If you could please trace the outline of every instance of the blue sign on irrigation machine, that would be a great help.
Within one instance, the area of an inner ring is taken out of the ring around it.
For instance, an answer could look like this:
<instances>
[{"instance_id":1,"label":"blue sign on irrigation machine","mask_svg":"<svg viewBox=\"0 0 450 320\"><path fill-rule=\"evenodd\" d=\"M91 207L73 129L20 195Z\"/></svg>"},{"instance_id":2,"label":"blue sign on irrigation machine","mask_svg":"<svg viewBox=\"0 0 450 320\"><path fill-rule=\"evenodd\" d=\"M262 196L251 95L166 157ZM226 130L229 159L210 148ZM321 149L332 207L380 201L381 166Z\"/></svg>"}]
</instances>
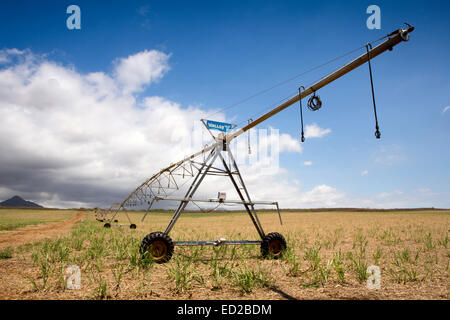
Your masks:
<instances>
[{"instance_id":1,"label":"blue sign on irrigation machine","mask_svg":"<svg viewBox=\"0 0 450 320\"><path fill-rule=\"evenodd\" d=\"M234 126L234 125L227 123L219 122L210 120L206 120L206 126L208 129L217 130L224 132L226 132L235 127Z\"/></svg>"}]
</instances>

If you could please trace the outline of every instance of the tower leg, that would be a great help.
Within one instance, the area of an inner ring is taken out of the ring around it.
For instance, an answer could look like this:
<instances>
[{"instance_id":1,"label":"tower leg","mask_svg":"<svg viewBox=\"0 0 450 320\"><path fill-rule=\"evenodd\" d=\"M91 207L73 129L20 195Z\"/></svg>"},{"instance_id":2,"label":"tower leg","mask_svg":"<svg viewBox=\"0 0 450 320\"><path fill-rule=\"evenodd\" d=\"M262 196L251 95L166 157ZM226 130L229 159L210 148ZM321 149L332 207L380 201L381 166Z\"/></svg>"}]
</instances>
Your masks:
<instances>
[{"instance_id":1,"label":"tower leg","mask_svg":"<svg viewBox=\"0 0 450 320\"><path fill-rule=\"evenodd\" d=\"M175 224L181 214L198 188L201 183L219 154L220 154L220 151L216 149L213 149L203 164L196 177L187 192L184 198L180 203L164 233L168 235ZM203 173L202 172L208 162L210 161Z\"/></svg>"},{"instance_id":2,"label":"tower leg","mask_svg":"<svg viewBox=\"0 0 450 320\"><path fill-rule=\"evenodd\" d=\"M223 156L220 153L219 156L222 161L224 167L241 200L244 202L244 206L252 221L258 233L263 240L265 234L258 218L253 204L246 204L251 203L251 199L240 174L239 170L230 150L228 150L228 155L232 163L232 164L236 171L232 172L230 167L227 164ZM233 174L236 174L238 177L238 181L234 178ZM246 198L244 195L240 190L244 190ZM238 182L240 183L241 187L240 188Z\"/></svg>"}]
</instances>

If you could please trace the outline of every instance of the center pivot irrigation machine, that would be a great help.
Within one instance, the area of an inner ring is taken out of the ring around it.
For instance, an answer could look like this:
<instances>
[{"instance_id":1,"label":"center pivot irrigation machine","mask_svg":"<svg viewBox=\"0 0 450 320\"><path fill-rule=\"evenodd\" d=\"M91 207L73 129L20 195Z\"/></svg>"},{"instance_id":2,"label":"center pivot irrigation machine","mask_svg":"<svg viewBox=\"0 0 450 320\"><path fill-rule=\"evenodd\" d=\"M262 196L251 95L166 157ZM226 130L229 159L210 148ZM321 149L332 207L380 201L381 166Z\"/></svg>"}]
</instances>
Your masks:
<instances>
[{"instance_id":1,"label":"center pivot irrigation machine","mask_svg":"<svg viewBox=\"0 0 450 320\"><path fill-rule=\"evenodd\" d=\"M204 245L260 245L262 256L279 258L287 246L285 238L279 233L265 233L255 210L255 205L273 205L277 209L280 221L282 223L278 202L260 201L253 201L250 196L229 146L232 140L297 102L300 104L301 126L301 142L305 141L303 130L303 118L301 100L311 95L307 103L309 110L316 111L321 107L322 103L316 92L323 87L367 62L368 61L376 126L375 136L379 140L380 134L377 118L370 60L390 49L400 43L409 40L409 35L415 28L405 23L409 27L398 29L375 42L382 41L379 45L374 47L369 43L359 49L365 48L366 52L307 88L299 87L299 93L243 127L233 132L235 126L230 124L206 120L201 120L214 139L213 143L202 150L178 162L172 164L152 176L132 192L123 202L114 205L107 211L97 211L97 220L105 222L104 227L110 227L119 213L124 213L130 223L130 228L135 229L136 225L132 223L127 212L130 207L144 206L147 208L142 220L148 215L154 203L159 201L180 202L164 232L152 232L143 239L140 248L141 255L148 253L156 263L164 263L171 259L175 245L183 246ZM221 238L215 241L172 241L169 234L180 216L190 202L194 203L205 202L219 205L224 204L242 204L249 216L261 240L246 240L232 241ZM225 194L221 193L214 199L195 199L194 195L202 182L207 175L224 176L229 178L239 197L239 200L227 200ZM221 131L216 136L212 133L211 129ZM214 165L218 159L219 165Z\"/></svg>"}]
</instances>

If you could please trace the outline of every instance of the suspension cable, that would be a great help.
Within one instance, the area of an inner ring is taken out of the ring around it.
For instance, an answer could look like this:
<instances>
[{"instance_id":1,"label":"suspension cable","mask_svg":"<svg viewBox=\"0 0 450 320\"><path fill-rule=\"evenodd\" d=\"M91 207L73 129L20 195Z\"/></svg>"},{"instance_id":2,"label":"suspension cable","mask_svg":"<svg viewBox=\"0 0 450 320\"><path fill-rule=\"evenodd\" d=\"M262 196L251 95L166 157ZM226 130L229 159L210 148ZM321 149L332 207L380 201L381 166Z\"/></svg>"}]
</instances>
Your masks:
<instances>
[{"instance_id":1,"label":"suspension cable","mask_svg":"<svg viewBox=\"0 0 450 320\"><path fill-rule=\"evenodd\" d=\"M285 84L289 82L307 74L311 72L321 68L331 63L341 59L359 50L363 49L367 45L363 45L344 54L329 60L323 63L308 70L293 76L272 86L255 93L243 99L229 105L221 108L212 113L204 116L208 118L217 114L235 107L256 97ZM380 41L389 36L389 34L383 37L374 41L370 42L370 44L374 44Z\"/></svg>"},{"instance_id":2,"label":"suspension cable","mask_svg":"<svg viewBox=\"0 0 450 320\"><path fill-rule=\"evenodd\" d=\"M209 210L205 210L199 206L196 202L192 201L191 201L194 205L198 207L202 213L209 213L215 210L220 206L223 204L221 203L220 203L216 206L213 208Z\"/></svg>"}]
</instances>

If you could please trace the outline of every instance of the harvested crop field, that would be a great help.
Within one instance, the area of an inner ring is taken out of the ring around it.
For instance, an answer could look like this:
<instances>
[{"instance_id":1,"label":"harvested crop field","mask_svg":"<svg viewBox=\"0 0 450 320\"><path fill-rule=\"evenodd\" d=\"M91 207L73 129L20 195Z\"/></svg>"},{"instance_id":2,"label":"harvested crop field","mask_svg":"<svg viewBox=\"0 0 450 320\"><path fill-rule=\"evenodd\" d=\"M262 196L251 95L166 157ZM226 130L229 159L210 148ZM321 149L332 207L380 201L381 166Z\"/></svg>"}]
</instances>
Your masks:
<instances>
[{"instance_id":1,"label":"harvested crop field","mask_svg":"<svg viewBox=\"0 0 450 320\"><path fill-rule=\"evenodd\" d=\"M2 231L8 231L18 229L27 226L35 225L44 223L55 222L63 221L71 218L75 215L77 211L73 210L61 210L27 209L0 208L0 235Z\"/></svg>"},{"instance_id":2,"label":"harvested crop field","mask_svg":"<svg viewBox=\"0 0 450 320\"><path fill-rule=\"evenodd\" d=\"M450 299L450 246L449 241L450 211L431 210L425 211L350 212L282 212L283 224L281 227L275 212L261 212L259 216L265 232L280 232L287 238L288 249L280 260L262 259L259 245L210 247L175 247L175 252L169 263L159 264L140 259L139 246L143 237L150 232L164 230L171 217L169 213L153 212L140 224L141 213L131 213L130 217L137 226L137 230L131 230L126 226L107 229L95 219L93 211L87 211L85 217L74 223L70 230L25 244L0 248L0 299ZM225 213L184 213L170 235L173 240L216 240L221 237L231 240L257 240L257 233L246 213ZM65 271L69 265L77 265L81 270L81 290L68 290ZM380 289L366 288L367 266L376 265L381 271ZM125 224L126 220L121 215L118 222ZM24 209L17 217L28 212Z\"/></svg>"}]
</instances>

